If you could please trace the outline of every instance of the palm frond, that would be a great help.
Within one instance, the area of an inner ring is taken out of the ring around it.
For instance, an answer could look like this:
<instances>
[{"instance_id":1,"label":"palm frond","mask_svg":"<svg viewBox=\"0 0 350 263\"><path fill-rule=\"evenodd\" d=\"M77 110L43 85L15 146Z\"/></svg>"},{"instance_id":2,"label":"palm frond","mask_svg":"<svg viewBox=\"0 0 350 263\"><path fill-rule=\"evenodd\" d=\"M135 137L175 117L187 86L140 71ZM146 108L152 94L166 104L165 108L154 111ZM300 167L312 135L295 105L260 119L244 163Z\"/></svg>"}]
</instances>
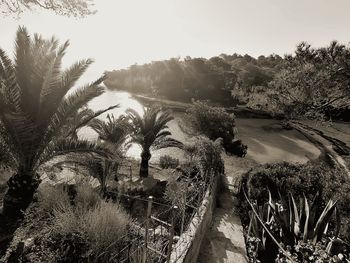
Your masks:
<instances>
[{"instance_id":1,"label":"palm frond","mask_svg":"<svg viewBox=\"0 0 350 263\"><path fill-rule=\"evenodd\" d=\"M107 121L98 120L98 119L93 120L89 126L97 133L100 139L104 141L112 144L119 148L123 146L125 143L129 134L131 127L126 116L122 115L115 119L113 115L107 115Z\"/></svg>"},{"instance_id":2,"label":"palm frond","mask_svg":"<svg viewBox=\"0 0 350 263\"><path fill-rule=\"evenodd\" d=\"M63 128L70 119L72 117L77 113L79 109L85 105L91 100L96 97L100 95L104 92L104 88L101 87L95 82L82 88L65 98L54 115L52 117L47 129L46 133L43 137L41 142L41 146L38 150L36 159L37 157L38 159L45 146L50 143L52 139L58 137L62 131Z\"/></svg>"},{"instance_id":3,"label":"palm frond","mask_svg":"<svg viewBox=\"0 0 350 263\"><path fill-rule=\"evenodd\" d=\"M1 136L0 137L0 150L1 148L0 155L0 165L4 165L8 167L14 168L18 165L16 157L13 154L10 147L8 146Z\"/></svg>"},{"instance_id":4,"label":"palm frond","mask_svg":"<svg viewBox=\"0 0 350 263\"><path fill-rule=\"evenodd\" d=\"M164 148L173 147L180 148L180 150L183 146L183 143L175 139L167 137L161 137L157 139L156 139L152 145L152 149L156 150Z\"/></svg>"},{"instance_id":5,"label":"palm frond","mask_svg":"<svg viewBox=\"0 0 350 263\"><path fill-rule=\"evenodd\" d=\"M34 86L33 87L32 83L33 69L34 71L33 65L35 65L34 59L32 55L31 48L31 40L27 30L25 27L19 27L16 37L15 46L16 44L15 57L15 64L16 76L17 82L21 90L21 96L22 100L21 102L23 110L29 113L33 112L32 106L35 105L35 101L37 100L36 96L39 92L40 87Z\"/></svg>"},{"instance_id":6,"label":"palm frond","mask_svg":"<svg viewBox=\"0 0 350 263\"><path fill-rule=\"evenodd\" d=\"M17 83L15 69L11 61L4 51L0 48L0 70L1 92L1 96L0 100L2 105L6 105L10 111L19 111L21 106L20 93L20 89ZM5 110L5 108L2 109Z\"/></svg>"},{"instance_id":7,"label":"palm frond","mask_svg":"<svg viewBox=\"0 0 350 263\"><path fill-rule=\"evenodd\" d=\"M86 60L82 60L76 63L67 70L60 74L57 79L55 84L50 89L46 89L46 93L42 92L40 101L40 112L43 116L39 117L43 120L48 120L57 109L60 103L67 93L74 85L78 79L79 79L89 66L92 62L92 60L88 59Z\"/></svg>"},{"instance_id":8,"label":"palm frond","mask_svg":"<svg viewBox=\"0 0 350 263\"><path fill-rule=\"evenodd\" d=\"M69 124L70 128L67 134L67 136L77 132L77 130L87 125L93 120L97 117L104 113L108 111L119 107L119 104L116 105L112 106L111 106L105 109L94 112L91 110L80 112L77 115L74 119L72 124Z\"/></svg>"},{"instance_id":9,"label":"palm frond","mask_svg":"<svg viewBox=\"0 0 350 263\"><path fill-rule=\"evenodd\" d=\"M53 141L46 147L38 160L36 164L37 167L46 162L54 158L55 157L65 155L71 153L94 153L100 156L107 158L113 156L111 149L103 145L100 145L90 141L86 140L76 140L69 138L60 139Z\"/></svg>"},{"instance_id":10,"label":"palm frond","mask_svg":"<svg viewBox=\"0 0 350 263\"><path fill-rule=\"evenodd\" d=\"M46 68L46 73L43 79L43 81L40 93L40 105L45 101L49 101L50 95L55 95L59 89L57 89L61 81L61 67L63 56L65 55L65 51L69 45L69 42L67 41L60 47L57 53L53 59L50 62L47 69ZM55 101L60 101L62 97L60 98L56 98Z\"/></svg>"}]
</instances>

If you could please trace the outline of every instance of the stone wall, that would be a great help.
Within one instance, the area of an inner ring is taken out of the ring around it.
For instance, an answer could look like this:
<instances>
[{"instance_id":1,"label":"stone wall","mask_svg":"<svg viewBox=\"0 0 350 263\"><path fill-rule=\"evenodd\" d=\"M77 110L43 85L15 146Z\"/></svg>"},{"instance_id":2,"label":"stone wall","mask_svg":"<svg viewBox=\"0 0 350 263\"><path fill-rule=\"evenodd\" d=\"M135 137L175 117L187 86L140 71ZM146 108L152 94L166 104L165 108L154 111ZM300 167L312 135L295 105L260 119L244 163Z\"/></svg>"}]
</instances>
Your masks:
<instances>
[{"instance_id":1,"label":"stone wall","mask_svg":"<svg viewBox=\"0 0 350 263\"><path fill-rule=\"evenodd\" d=\"M197 258L199 253L202 241L204 237L212 222L213 212L216 206L217 196L218 190L221 186L221 182L222 176L217 176L214 180L211 189L208 189L203 200L201 205L193 219L185 232L181 236L177 243L174 245L172 253L170 262L182 263L193 263L197 262Z\"/></svg>"}]
</instances>

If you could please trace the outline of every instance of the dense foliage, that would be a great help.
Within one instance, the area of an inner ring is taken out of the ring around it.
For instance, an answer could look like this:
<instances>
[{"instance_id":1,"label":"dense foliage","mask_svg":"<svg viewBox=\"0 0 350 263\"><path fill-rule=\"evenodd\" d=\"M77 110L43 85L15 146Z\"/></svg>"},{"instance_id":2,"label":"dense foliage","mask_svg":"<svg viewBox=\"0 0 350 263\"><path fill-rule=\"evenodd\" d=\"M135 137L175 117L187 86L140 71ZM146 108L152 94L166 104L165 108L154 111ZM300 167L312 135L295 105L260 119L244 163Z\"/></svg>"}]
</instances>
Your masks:
<instances>
[{"instance_id":1,"label":"dense foliage","mask_svg":"<svg viewBox=\"0 0 350 263\"><path fill-rule=\"evenodd\" d=\"M240 140L234 141L236 133L235 122L235 118L234 114L231 114L226 111L225 108L219 107L213 107L208 104L204 102L194 102L189 109L188 109L184 118L184 123L181 128L187 133L194 135L203 135L214 141L220 137L223 141L223 146L227 152L235 154L241 157L245 156L247 149L246 145L242 144Z\"/></svg>"},{"instance_id":2,"label":"dense foliage","mask_svg":"<svg viewBox=\"0 0 350 263\"><path fill-rule=\"evenodd\" d=\"M20 228L16 231L15 236L6 254L1 260L6 262L106 262L118 251L125 241L125 235L132 222L129 216L119 204L111 203L101 199L97 191L95 191L87 181L81 181L74 185L59 184L55 186L44 184L39 187L37 201L27 211L23 222Z\"/></svg>"},{"instance_id":3,"label":"dense foliage","mask_svg":"<svg viewBox=\"0 0 350 263\"><path fill-rule=\"evenodd\" d=\"M349 111L350 82L350 68L349 64L350 48L335 41L328 46L315 49L306 43L299 44L294 53L283 58L277 55L260 56L256 59L248 55L241 56L237 54L229 55L224 54L208 59L187 57L182 60L173 58L169 60L157 61L142 65L132 65L129 69L118 70L107 72L108 79L104 82L109 89L123 90L155 96L172 100L178 100L188 102L192 100L208 100L226 106L233 106L238 103L257 110L265 111L277 115L283 114L287 119L304 118L318 119L326 117L346 119L346 115Z\"/></svg>"},{"instance_id":4,"label":"dense foliage","mask_svg":"<svg viewBox=\"0 0 350 263\"><path fill-rule=\"evenodd\" d=\"M66 16L83 17L90 15L95 13L96 11L92 10L93 2L92 0L50 0L52 1L40 0L31 1L25 0L4 0L0 2L0 13L7 15L13 15L18 16L27 10L31 10L41 8L47 10L52 11L57 14Z\"/></svg>"},{"instance_id":5,"label":"dense foliage","mask_svg":"<svg viewBox=\"0 0 350 263\"><path fill-rule=\"evenodd\" d=\"M155 61L151 63L142 65L132 65L128 69L116 70L107 73L108 79L104 82L108 88L146 94L152 96L159 96L170 100L191 101L191 99L200 100L210 100L225 105L231 105L234 101L231 95L232 89L237 86L248 89L254 86L266 86L268 82L272 79L283 59L275 54L267 57L261 56L257 59L247 55L242 56L237 54L229 55L223 54L209 59L187 57L182 60L174 58L162 61Z\"/></svg>"},{"instance_id":6,"label":"dense foliage","mask_svg":"<svg viewBox=\"0 0 350 263\"><path fill-rule=\"evenodd\" d=\"M179 159L171 157L170 155L161 155L159 159L159 165L162 169L166 169L170 168L175 169L179 164Z\"/></svg>"}]
</instances>

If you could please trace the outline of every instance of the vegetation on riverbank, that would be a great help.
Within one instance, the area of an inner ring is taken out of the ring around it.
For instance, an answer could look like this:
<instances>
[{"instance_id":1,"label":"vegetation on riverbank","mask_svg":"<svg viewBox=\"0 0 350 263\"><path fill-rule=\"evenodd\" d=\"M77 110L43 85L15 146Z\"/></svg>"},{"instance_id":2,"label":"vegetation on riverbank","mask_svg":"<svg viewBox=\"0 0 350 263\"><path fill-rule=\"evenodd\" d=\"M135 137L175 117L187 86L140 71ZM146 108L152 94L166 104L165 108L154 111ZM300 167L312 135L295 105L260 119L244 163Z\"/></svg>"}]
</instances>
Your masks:
<instances>
[{"instance_id":1,"label":"vegetation on riverbank","mask_svg":"<svg viewBox=\"0 0 350 263\"><path fill-rule=\"evenodd\" d=\"M228 107L232 107L238 104L243 105L249 108L289 119L327 119L337 120L341 119L349 121L348 115L349 111L349 60L350 48L335 41L326 47L318 48L312 48L308 43L302 43L298 45L293 55L287 55L283 58L277 55L260 56L256 59L248 55L243 56L238 54L228 55L224 54L208 59L187 57L182 60L173 58L169 60L157 61L148 64L131 66L127 69L118 70L107 72L108 79L103 83L111 90L124 90L134 93L143 94L150 97L182 102L190 102L194 100L205 100Z\"/></svg>"}]
</instances>

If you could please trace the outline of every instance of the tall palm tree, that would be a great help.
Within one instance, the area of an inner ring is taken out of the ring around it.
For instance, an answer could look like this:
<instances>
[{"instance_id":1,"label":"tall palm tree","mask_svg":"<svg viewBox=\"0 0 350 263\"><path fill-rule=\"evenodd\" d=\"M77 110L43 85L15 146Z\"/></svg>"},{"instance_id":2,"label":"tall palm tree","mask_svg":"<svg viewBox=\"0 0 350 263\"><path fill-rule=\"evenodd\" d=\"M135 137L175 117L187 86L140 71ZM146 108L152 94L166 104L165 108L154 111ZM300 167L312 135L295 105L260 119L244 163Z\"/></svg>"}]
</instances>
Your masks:
<instances>
[{"instance_id":1,"label":"tall palm tree","mask_svg":"<svg viewBox=\"0 0 350 263\"><path fill-rule=\"evenodd\" d=\"M31 39L25 27L19 27L16 38L15 58L12 62L4 51L0 48L0 142L3 158L12 168L15 174L8 180L8 189L4 197L3 206L3 215L12 217L16 219L20 217L21 211L26 209L33 199L34 194L40 182L37 172L38 167L58 155L64 155L71 152L93 152L104 156L109 155L105 148L85 140L77 140L67 135L67 122L85 105L92 99L102 94L105 90L100 85L105 78L101 78L74 91L70 92L78 80L92 62L90 59L78 61L65 71L61 69L62 59L69 44L67 41L61 46L56 38L46 40L36 34ZM89 119L82 119L71 130L78 128L87 123ZM90 114L89 120L114 107Z\"/></svg>"},{"instance_id":2,"label":"tall palm tree","mask_svg":"<svg viewBox=\"0 0 350 263\"><path fill-rule=\"evenodd\" d=\"M174 119L173 118L169 111L163 111L159 106L154 106L145 109L144 115L142 116L134 110L130 109L127 110L127 113L131 121L132 127L131 142L135 143L141 146L142 150L141 154L140 177L148 177L149 173L149 161L151 157L151 149L158 149L170 147L182 147L182 143L174 139L169 137L171 133L168 129L167 123Z\"/></svg>"}]
</instances>

